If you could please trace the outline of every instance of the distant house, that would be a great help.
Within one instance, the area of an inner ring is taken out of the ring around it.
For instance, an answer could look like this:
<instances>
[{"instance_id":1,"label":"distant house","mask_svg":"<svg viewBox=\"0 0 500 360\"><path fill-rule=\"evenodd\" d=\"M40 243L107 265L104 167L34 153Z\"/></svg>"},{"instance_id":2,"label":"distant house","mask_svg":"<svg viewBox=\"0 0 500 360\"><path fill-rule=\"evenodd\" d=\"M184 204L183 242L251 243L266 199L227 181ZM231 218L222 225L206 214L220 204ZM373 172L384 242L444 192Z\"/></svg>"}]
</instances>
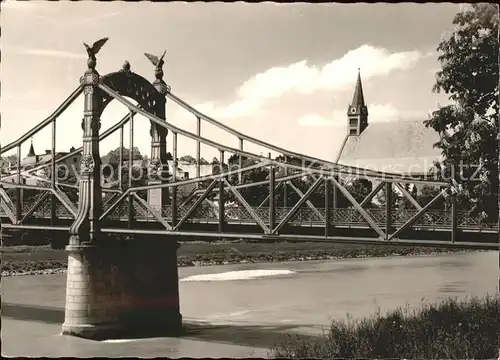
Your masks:
<instances>
[{"instance_id":1,"label":"distant house","mask_svg":"<svg viewBox=\"0 0 500 360\"><path fill-rule=\"evenodd\" d=\"M11 164L8 160L2 159L0 157L0 171L2 176L7 175L9 172L9 168Z\"/></svg>"},{"instance_id":2,"label":"distant house","mask_svg":"<svg viewBox=\"0 0 500 360\"><path fill-rule=\"evenodd\" d=\"M195 164L189 162L183 161L178 161L177 166L176 178L179 180L183 180L197 177L197 168ZM115 171L118 167L119 160L115 156L111 156L106 155L101 158L101 161L104 168L107 165L112 167ZM139 159L133 159L133 166L136 168L143 168L145 176L147 174L146 169L147 171L148 162L147 160ZM212 165L200 165L200 176L205 176L212 175L213 171ZM174 168L174 164L173 160L167 160L168 167L170 173ZM124 162L123 166L128 168L128 161L124 155ZM109 175L109 171L105 171L103 172L105 176Z\"/></svg>"},{"instance_id":3,"label":"distant house","mask_svg":"<svg viewBox=\"0 0 500 360\"><path fill-rule=\"evenodd\" d=\"M120 161L115 156L111 156L106 155L101 158L103 169L102 186L105 188L115 188L119 185L116 173ZM186 180L192 178L196 178L196 165L189 162L182 161L178 161L176 176L176 180ZM182 199L188 196L197 188L198 184L193 182L192 184L188 184L177 186L177 195ZM144 177L147 177L147 172L148 160L140 159L133 159L133 167L137 169L142 169ZM200 165L200 176L212 175L212 165ZM174 168L173 160L167 160L169 171L170 174ZM128 167L128 161L124 153L124 167ZM111 169L116 172L111 175Z\"/></svg>"},{"instance_id":4,"label":"distant house","mask_svg":"<svg viewBox=\"0 0 500 360\"><path fill-rule=\"evenodd\" d=\"M32 174L38 177L45 178L49 178L51 173L51 164L53 156L54 156L56 160L68 155L76 149L71 148L69 152L57 152L53 155L51 150L46 150L44 154L36 154L32 142L27 156L21 160L20 166L17 164L9 164L7 172L10 174L3 177L2 180L16 182L17 178L16 174L19 168L24 171L38 167L42 165L49 165L32 173ZM78 174L80 169L81 154L75 154L57 163L56 168L59 172L60 177L69 176ZM23 179L24 184L35 185L39 180L35 178L28 178Z\"/></svg>"},{"instance_id":5,"label":"distant house","mask_svg":"<svg viewBox=\"0 0 500 360\"><path fill-rule=\"evenodd\" d=\"M197 169L196 164L188 162L180 161L178 162L177 177L179 179L188 179L197 177ZM200 165L200 177L208 176L213 174L213 167L210 163L205 165ZM173 161L169 159L168 164L170 169L173 169Z\"/></svg>"}]
</instances>

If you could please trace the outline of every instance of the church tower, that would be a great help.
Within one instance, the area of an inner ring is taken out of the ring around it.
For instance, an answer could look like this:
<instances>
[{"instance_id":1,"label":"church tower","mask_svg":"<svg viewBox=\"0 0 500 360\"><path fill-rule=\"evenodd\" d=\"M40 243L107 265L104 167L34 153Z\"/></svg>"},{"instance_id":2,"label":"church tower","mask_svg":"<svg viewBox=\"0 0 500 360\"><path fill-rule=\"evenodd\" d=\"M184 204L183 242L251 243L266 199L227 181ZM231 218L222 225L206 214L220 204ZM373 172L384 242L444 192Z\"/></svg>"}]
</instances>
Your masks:
<instances>
[{"instance_id":1,"label":"church tower","mask_svg":"<svg viewBox=\"0 0 500 360\"><path fill-rule=\"evenodd\" d=\"M365 104L362 86L360 72L358 68L358 76L352 102L348 107L348 135L357 136L361 134L368 125L368 110Z\"/></svg>"},{"instance_id":2,"label":"church tower","mask_svg":"<svg viewBox=\"0 0 500 360\"><path fill-rule=\"evenodd\" d=\"M27 157L32 157L36 156L36 154L34 150L33 143L33 139L31 139L31 143L29 151L27 155Z\"/></svg>"}]
</instances>

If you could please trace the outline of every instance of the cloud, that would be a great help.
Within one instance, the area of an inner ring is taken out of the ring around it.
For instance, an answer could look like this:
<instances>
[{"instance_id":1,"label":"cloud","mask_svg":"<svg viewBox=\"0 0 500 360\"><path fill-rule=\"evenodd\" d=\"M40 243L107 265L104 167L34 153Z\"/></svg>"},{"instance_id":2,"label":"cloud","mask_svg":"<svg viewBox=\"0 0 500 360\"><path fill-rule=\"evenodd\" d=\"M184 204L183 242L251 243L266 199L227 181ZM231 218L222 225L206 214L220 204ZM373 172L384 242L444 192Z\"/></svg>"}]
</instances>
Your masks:
<instances>
[{"instance_id":1,"label":"cloud","mask_svg":"<svg viewBox=\"0 0 500 360\"><path fill-rule=\"evenodd\" d=\"M352 88L353 82L357 74L357 69L361 68L363 79L366 82L373 77L384 76L395 70L406 70L414 66L420 59L424 58L429 54L424 54L418 51L398 52L390 53L388 50L367 45L363 45L351 51L323 66L309 65L306 60L296 62L284 67L273 67L246 80L236 91L237 98L230 104L223 106L212 105L210 110L214 111L213 116L224 118L252 116L259 112L267 101L273 100L290 93L309 95L319 91L341 92ZM310 119L305 122L319 121Z\"/></svg>"},{"instance_id":2,"label":"cloud","mask_svg":"<svg viewBox=\"0 0 500 360\"><path fill-rule=\"evenodd\" d=\"M311 127L327 127L337 125L339 124L336 122L331 118L319 115L320 114L307 114L307 115L300 117L297 121L297 122L300 126Z\"/></svg>"},{"instance_id":3,"label":"cloud","mask_svg":"<svg viewBox=\"0 0 500 360\"><path fill-rule=\"evenodd\" d=\"M393 105L384 105L377 104L368 106L368 111L369 115L368 122L384 122L395 121L401 119L401 117L407 117L396 109Z\"/></svg>"},{"instance_id":4,"label":"cloud","mask_svg":"<svg viewBox=\"0 0 500 360\"><path fill-rule=\"evenodd\" d=\"M0 7L3 9L21 9L26 10L24 9L30 10L34 9L37 7L37 3L33 2L12 0L3 0L1 3Z\"/></svg>"},{"instance_id":5,"label":"cloud","mask_svg":"<svg viewBox=\"0 0 500 360\"><path fill-rule=\"evenodd\" d=\"M89 23L101 21L109 18L117 16L122 14L122 11L116 11L116 12L100 14L96 14L90 17L84 18L78 21L79 24L87 24Z\"/></svg>"},{"instance_id":6,"label":"cloud","mask_svg":"<svg viewBox=\"0 0 500 360\"><path fill-rule=\"evenodd\" d=\"M66 51L55 50L51 49L16 49L12 51L19 54L35 56L53 57L69 59L85 59L86 57L84 53L79 54Z\"/></svg>"},{"instance_id":7,"label":"cloud","mask_svg":"<svg viewBox=\"0 0 500 360\"><path fill-rule=\"evenodd\" d=\"M367 106L369 114L368 121L370 123L385 122L397 121L402 120L402 121L409 120L422 119L422 121L426 119L426 115L427 114L413 111L400 111L390 104L376 104ZM333 111L331 115L313 114L308 114L300 117L297 120L298 125L306 127L320 127L343 126L347 120L347 113L345 109L343 110L338 109Z\"/></svg>"}]
</instances>

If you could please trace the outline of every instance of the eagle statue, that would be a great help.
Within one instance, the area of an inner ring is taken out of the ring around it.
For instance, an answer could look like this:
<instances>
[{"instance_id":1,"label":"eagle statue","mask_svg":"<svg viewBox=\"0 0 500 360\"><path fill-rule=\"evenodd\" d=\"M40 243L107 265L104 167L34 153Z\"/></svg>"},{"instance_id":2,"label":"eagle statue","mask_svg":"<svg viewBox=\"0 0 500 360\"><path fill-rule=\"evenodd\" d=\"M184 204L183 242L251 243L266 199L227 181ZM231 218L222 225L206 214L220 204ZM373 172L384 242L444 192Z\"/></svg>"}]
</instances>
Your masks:
<instances>
[{"instance_id":1,"label":"eagle statue","mask_svg":"<svg viewBox=\"0 0 500 360\"><path fill-rule=\"evenodd\" d=\"M146 53L145 54L146 57L150 60L153 65L155 65L155 78L156 76L157 81L162 81L162 78L164 74L162 68L164 64L164 60L163 59L166 53L166 49L160 58L157 57L157 56Z\"/></svg>"},{"instance_id":2,"label":"eagle statue","mask_svg":"<svg viewBox=\"0 0 500 360\"><path fill-rule=\"evenodd\" d=\"M159 59L157 56L146 53L145 54L145 55L157 69L161 69L164 63L163 59L166 53L166 51L165 51Z\"/></svg>"},{"instance_id":3,"label":"eagle statue","mask_svg":"<svg viewBox=\"0 0 500 360\"><path fill-rule=\"evenodd\" d=\"M105 37L97 41L95 41L91 48L88 44L84 43L82 44L85 46L88 56L87 64L88 64L89 69L94 69L96 64L96 59L95 55L99 52L103 45L107 42L109 38Z\"/></svg>"}]
</instances>

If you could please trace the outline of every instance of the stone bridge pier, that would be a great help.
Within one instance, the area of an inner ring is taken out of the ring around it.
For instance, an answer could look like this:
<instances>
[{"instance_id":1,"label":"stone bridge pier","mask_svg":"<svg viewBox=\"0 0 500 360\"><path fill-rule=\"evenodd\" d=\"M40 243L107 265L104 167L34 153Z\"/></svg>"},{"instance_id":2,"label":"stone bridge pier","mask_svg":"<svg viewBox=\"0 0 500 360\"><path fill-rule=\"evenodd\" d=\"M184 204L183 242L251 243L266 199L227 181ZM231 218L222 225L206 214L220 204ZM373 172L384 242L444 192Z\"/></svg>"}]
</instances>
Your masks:
<instances>
[{"instance_id":1,"label":"stone bridge pier","mask_svg":"<svg viewBox=\"0 0 500 360\"><path fill-rule=\"evenodd\" d=\"M99 88L99 84L103 83L119 94L136 100L144 110L165 118L165 94L159 74L155 86L142 77L130 71L130 63L121 70L101 77L95 69L96 63L95 55L108 39L96 41L91 48L87 46L88 57L88 69L80 80L83 87L84 99L84 118L82 122L83 138L82 157L80 169L78 210L74 222L71 226L69 244L66 248L68 255L65 319L62 326L63 334L95 339L117 338L148 335L177 335L182 329L182 319L179 307L179 290L177 262L177 250L179 245L174 237L162 236L135 236L132 240L124 237L120 239L112 234L103 233L100 228L100 218L102 214L102 197L99 143L100 115L113 98ZM166 131L154 126L151 131L153 156L151 170L157 175L161 175L165 158ZM163 61L155 57L157 72ZM162 193L159 200L166 201L167 195Z\"/></svg>"},{"instance_id":2,"label":"stone bridge pier","mask_svg":"<svg viewBox=\"0 0 500 360\"><path fill-rule=\"evenodd\" d=\"M107 239L99 245L70 245L66 248L69 254L67 280L65 318L63 326L63 334L95 339L119 338L138 336L178 335L182 328L182 318L179 307L177 256L178 243L172 239L158 238L137 238L133 240L115 240Z\"/></svg>"}]
</instances>

